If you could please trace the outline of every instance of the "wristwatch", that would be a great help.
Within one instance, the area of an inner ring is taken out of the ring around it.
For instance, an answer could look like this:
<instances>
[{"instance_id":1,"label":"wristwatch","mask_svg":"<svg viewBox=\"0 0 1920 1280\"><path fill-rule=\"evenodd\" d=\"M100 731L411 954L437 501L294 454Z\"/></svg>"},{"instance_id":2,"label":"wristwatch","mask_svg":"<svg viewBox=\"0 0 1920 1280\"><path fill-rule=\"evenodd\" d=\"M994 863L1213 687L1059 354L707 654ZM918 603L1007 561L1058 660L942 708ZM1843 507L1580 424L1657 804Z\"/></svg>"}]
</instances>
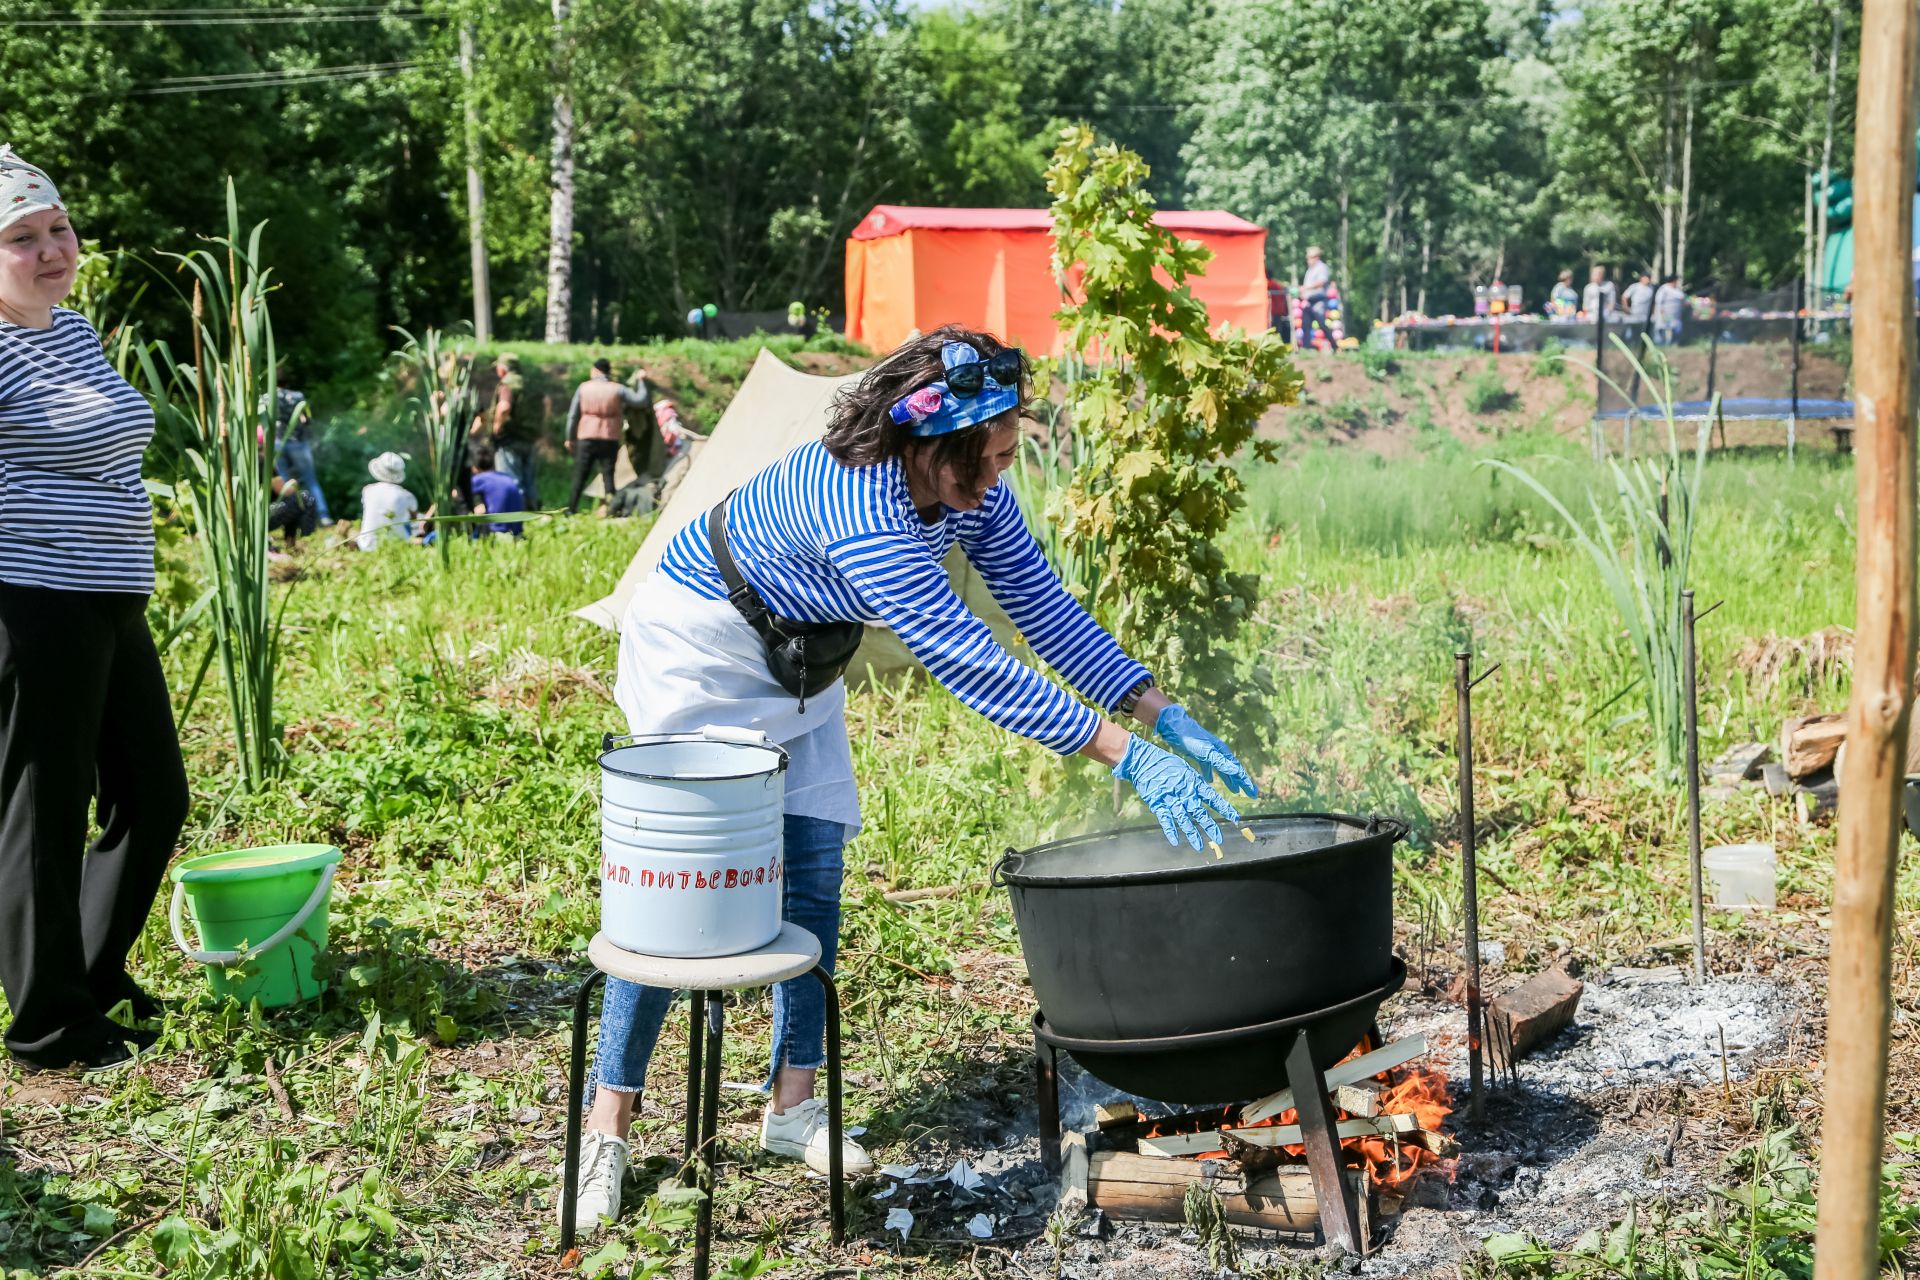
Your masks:
<instances>
[{"instance_id":1,"label":"wristwatch","mask_svg":"<svg viewBox=\"0 0 1920 1280\"><path fill-rule=\"evenodd\" d=\"M1155 687L1156 682L1152 674L1142 677L1115 705L1115 714L1132 716L1139 700L1149 688Z\"/></svg>"}]
</instances>

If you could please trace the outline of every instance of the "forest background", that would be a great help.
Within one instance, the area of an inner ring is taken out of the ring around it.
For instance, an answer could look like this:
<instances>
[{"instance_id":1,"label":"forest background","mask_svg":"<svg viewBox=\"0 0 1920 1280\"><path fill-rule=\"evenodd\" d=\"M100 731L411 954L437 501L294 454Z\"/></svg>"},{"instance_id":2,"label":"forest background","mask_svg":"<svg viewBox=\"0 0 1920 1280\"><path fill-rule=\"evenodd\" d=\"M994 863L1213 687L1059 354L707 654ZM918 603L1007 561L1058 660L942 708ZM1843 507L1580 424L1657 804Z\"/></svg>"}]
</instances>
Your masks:
<instances>
[{"instance_id":1,"label":"forest background","mask_svg":"<svg viewBox=\"0 0 1920 1280\"><path fill-rule=\"evenodd\" d=\"M149 260L222 223L225 176L236 179L246 220L264 218L281 288L274 320L296 381L347 387L375 372L393 343L390 326L446 325L470 314L468 160L477 158L496 336L626 342L684 332L686 311L710 302L725 310L840 309L844 238L874 203L1044 207L1043 161L1061 123L1083 120L1146 157L1161 207L1222 207L1267 226L1271 274L1296 279L1307 243L1323 244L1357 318L1469 310L1472 286L1499 275L1538 305L1559 269L1655 269L1731 298L1792 282L1808 265L1812 175L1849 167L1858 6L1819 0L993 0L949 7L884 0L398 0L376 5L199 0L194 8L117 9L0 0L0 138L59 176L86 238ZM566 273L549 261L558 226ZM119 285L150 276L122 263Z\"/></svg>"}]
</instances>

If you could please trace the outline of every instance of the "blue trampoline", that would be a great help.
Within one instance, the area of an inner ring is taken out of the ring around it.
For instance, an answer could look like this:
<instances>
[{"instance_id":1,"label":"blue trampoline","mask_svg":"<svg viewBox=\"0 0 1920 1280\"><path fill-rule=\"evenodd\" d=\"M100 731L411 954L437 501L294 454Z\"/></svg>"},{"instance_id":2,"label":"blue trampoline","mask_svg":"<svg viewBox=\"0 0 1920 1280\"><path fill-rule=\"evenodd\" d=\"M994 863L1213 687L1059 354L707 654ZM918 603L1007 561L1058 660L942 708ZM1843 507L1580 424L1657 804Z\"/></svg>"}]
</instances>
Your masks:
<instances>
[{"instance_id":1,"label":"blue trampoline","mask_svg":"<svg viewBox=\"0 0 1920 1280\"><path fill-rule=\"evenodd\" d=\"M1720 401L1719 416L1725 420L1787 421L1796 419L1815 420L1851 420L1854 415L1853 401L1836 399L1739 397ZM1672 406L1676 420L1699 421L1714 418L1711 400L1676 401ZM1662 416L1660 405L1649 403L1633 408L1615 408L1599 412L1598 418L1615 420L1629 417L1658 418Z\"/></svg>"},{"instance_id":2,"label":"blue trampoline","mask_svg":"<svg viewBox=\"0 0 1920 1280\"><path fill-rule=\"evenodd\" d=\"M1792 460L1796 447L1797 425L1801 420L1829 422L1839 451L1850 452L1854 404L1849 400L1818 398L1798 398L1736 397L1720 400L1716 416L1712 399L1677 401L1672 405L1675 420L1690 422L1780 422L1785 425L1787 457ZM1623 446L1630 453L1633 424L1638 421L1660 421L1664 416L1658 403L1650 403L1631 408L1613 408L1596 413L1590 425L1596 459L1603 449L1601 426L1603 421L1622 422Z\"/></svg>"}]
</instances>

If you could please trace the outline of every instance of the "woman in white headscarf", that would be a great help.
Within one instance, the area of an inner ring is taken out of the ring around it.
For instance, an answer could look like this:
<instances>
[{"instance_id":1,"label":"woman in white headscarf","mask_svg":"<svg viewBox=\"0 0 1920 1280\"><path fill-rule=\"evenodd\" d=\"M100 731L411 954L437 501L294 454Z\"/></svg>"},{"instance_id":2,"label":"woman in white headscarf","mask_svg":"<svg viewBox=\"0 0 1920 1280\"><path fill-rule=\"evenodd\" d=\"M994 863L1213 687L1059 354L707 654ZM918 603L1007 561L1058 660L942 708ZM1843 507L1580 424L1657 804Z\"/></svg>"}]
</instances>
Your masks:
<instances>
[{"instance_id":1,"label":"woman in white headscarf","mask_svg":"<svg viewBox=\"0 0 1920 1280\"><path fill-rule=\"evenodd\" d=\"M74 284L79 248L73 221L48 174L0 144L0 981L12 1016L4 1040L16 1061L37 1068L95 1070L124 1064L156 1037L149 1024L162 1010L126 973L127 953L145 922L186 815L189 796L168 693L144 612L154 581L154 540L140 465L155 424L149 404L105 360L99 336L83 315L61 306ZM88 846L89 808L97 798L99 836ZM118 1008L132 1026L108 1018Z\"/></svg>"}]
</instances>

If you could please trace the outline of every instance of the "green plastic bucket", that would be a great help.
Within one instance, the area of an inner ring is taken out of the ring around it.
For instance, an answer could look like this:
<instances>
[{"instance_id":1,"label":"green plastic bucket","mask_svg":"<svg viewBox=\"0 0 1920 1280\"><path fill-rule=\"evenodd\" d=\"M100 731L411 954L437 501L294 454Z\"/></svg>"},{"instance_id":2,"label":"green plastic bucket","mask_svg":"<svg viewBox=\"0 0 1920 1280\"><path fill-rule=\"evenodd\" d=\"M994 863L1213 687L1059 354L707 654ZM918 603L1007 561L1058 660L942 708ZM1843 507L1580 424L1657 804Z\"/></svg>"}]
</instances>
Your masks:
<instances>
[{"instance_id":1,"label":"green plastic bucket","mask_svg":"<svg viewBox=\"0 0 1920 1280\"><path fill-rule=\"evenodd\" d=\"M280 1007L312 999L325 988L313 973L315 958L326 946L331 885L342 855L337 848L317 843L224 851L188 859L173 869L174 891L169 915L175 942L188 957L204 966L213 992L245 1002L258 998L263 1007ZM182 904L189 906L200 941L199 949L189 944L183 929Z\"/></svg>"}]
</instances>

